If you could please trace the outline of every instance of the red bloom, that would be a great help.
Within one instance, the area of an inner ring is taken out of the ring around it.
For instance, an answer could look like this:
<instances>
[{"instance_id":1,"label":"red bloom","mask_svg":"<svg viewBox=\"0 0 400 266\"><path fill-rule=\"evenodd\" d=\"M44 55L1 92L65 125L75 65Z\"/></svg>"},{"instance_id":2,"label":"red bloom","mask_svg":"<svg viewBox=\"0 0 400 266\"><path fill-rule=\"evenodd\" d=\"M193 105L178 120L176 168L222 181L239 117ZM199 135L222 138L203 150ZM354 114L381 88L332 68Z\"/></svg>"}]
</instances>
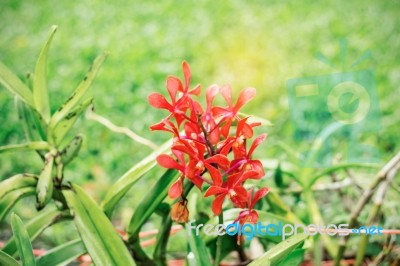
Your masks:
<instances>
[{"instance_id":1,"label":"red bloom","mask_svg":"<svg viewBox=\"0 0 400 266\"><path fill-rule=\"evenodd\" d=\"M206 105L204 109L193 97L199 96L201 90L199 85L190 90L191 71L187 63L183 61L182 66L184 81L172 75L167 78L166 87L171 100L169 103L161 93L152 93L148 98L150 105L156 108L168 110L169 114L162 121L151 126L151 130L159 130L173 133L172 155L161 154L157 158L158 164L166 168L179 170L180 174L179 178L169 188L169 196L174 199L180 197L185 204L175 205L173 214L178 222L187 221L186 200L183 189L185 179L192 183L201 190L204 182L210 185L204 196L215 196L212 205L212 210L217 216L221 213L224 200L227 196L234 206L241 208L248 207L248 209L241 212L238 218L238 222L252 222L258 220L258 214L253 208L257 201L268 193L268 188L261 189L255 193L254 197L243 187L247 179L259 179L265 175L261 162L252 158L253 152L265 139L267 135L261 135L254 139L248 150L246 144L253 136L253 128L261 123L249 123L249 117L239 117L239 110L256 95L255 89L249 88L241 91L236 103L232 104L232 89L228 86L220 87L213 85L206 89ZM224 107L214 106L213 101L218 94L222 95L228 106ZM231 125L236 125L236 134L230 135ZM212 179L202 176L208 172Z\"/></svg>"},{"instance_id":2,"label":"red bloom","mask_svg":"<svg viewBox=\"0 0 400 266\"><path fill-rule=\"evenodd\" d=\"M248 209L246 210L241 211L238 217L235 221L236 222L237 221L242 225L246 223L253 223L251 224L257 223L258 219L258 215L257 211L253 209L257 202L268 194L269 190L270 189L266 187L260 189L252 196L253 189L248 190L248 200L247 205Z\"/></svg>"},{"instance_id":3,"label":"red bloom","mask_svg":"<svg viewBox=\"0 0 400 266\"><path fill-rule=\"evenodd\" d=\"M250 170L253 171L258 172L256 176L252 177L252 179L258 179L262 178L265 174L262 163L258 160L254 160L251 158L254 151L266 138L268 136L265 134L263 134L254 139L254 140L248 152L244 152L243 156L241 157L236 157L231 163L231 167L239 165L238 169L243 169L246 171Z\"/></svg>"},{"instance_id":4,"label":"red bloom","mask_svg":"<svg viewBox=\"0 0 400 266\"><path fill-rule=\"evenodd\" d=\"M232 92L231 88L228 84L220 89L222 95L225 99L228 105L229 106L224 108L218 107L214 107L213 112L215 116L221 118L221 121L225 121L225 124L221 128L221 132L224 137L228 137L230 127L234 119L240 120L237 114L241 108L255 96L256 92L255 88L247 88L241 91L238 99L235 105L232 104Z\"/></svg>"},{"instance_id":5,"label":"red bloom","mask_svg":"<svg viewBox=\"0 0 400 266\"><path fill-rule=\"evenodd\" d=\"M221 213L222 209L223 202L226 196L229 196L230 199L235 206L243 208L245 205L248 199L246 190L243 188L242 183L251 176L256 174L258 174L252 171L246 172L241 172L233 174L228 177L226 182L221 186L217 185L213 185L208 189L204 195L206 197L213 195L215 195L215 198L212 204L212 209L214 214L218 215Z\"/></svg>"}]
</instances>

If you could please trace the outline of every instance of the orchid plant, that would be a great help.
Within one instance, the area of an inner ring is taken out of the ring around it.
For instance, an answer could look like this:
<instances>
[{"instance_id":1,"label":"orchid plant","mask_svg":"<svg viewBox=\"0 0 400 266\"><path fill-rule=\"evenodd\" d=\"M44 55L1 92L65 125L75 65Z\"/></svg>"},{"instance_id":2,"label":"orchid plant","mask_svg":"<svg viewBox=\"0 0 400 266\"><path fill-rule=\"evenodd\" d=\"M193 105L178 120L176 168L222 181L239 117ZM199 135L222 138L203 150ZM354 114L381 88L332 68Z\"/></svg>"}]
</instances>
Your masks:
<instances>
[{"instance_id":1,"label":"orchid plant","mask_svg":"<svg viewBox=\"0 0 400 266\"><path fill-rule=\"evenodd\" d=\"M259 217L283 221L291 215L279 216L255 209L256 204L269 193L269 188L261 185L261 180L265 174L263 165L259 159L253 157L254 152L266 138L266 133L254 138L254 128L262 124L241 113L240 109L256 96L255 88L247 88L241 91L236 102L232 101L232 89L229 85L221 86L213 85L206 89L206 106L202 106L197 98L202 92L199 84L190 89L191 73L188 63L182 62L184 81L174 76L167 77L166 87L170 98L169 102L161 93L151 93L147 99L152 107L168 110L168 116L150 127L151 131L168 131L172 139L136 164L115 182L99 205L83 188L70 182L68 174L64 171L71 161L78 157L83 138L80 134L71 137L71 130L80 115L93 104L93 99L84 97L108 54L103 54L97 57L86 75L68 100L53 113L47 87L46 72L48 51L57 27L52 27L48 38L40 53L35 69L33 84L26 84L6 66L0 62L0 82L16 99L21 128L26 136L26 143L0 146L0 153L26 151L35 151L42 161L42 166L27 173L17 174L0 182L0 222L6 220L16 203L23 198L36 196L36 204L30 206L37 209L35 216L26 222L21 220L17 214L12 214L10 219L13 235L0 249L0 265L19 265L18 259L25 265L65 265L87 254L95 265L167 265L166 253L173 222L184 223L188 222L188 193L196 186L204 197L213 197L211 208L213 214L219 217L219 223L223 222L223 215L241 224L258 222ZM112 222L112 216L118 205L135 184L158 164L168 169L142 198L131 217L128 227L116 229ZM78 237L37 256L33 252L31 242L47 228L62 221L74 223ZM218 241L215 256L209 256L206 246L206 240L189 234L188 241L191 252L196 254L196 265L219 264L226 254L222 255L221 237L207 242ZM290 243L278 244L253 265L265 265L265 260L277 266L283 255L289 254L305 240L307 236L295 236ZM161 215L163 224L158 231L152 256L144 248L140 233L143 226L153 214ZM214 105L214 100L220 94L225 101L225 106ZM249 180L260 182L259 189L247 185ZM238 209L222 207L227 199ZM277 196L272 194L272 202L277 202ZM271 238L272 243L280 243L277 239ZM172 204L165 198L169 196L173 200ZM238 246L235 242L235 248L228 251L237 250ZM208 217L211 224L213 219Z\"/></svg>"},{"instance_id":2,"label":"orchid plant","mask_svg":"<svg viewBox=\"0 0 400 266\"><path fill-rule=\"evenodd\" d=\"M253 128L262 124L249 122L249 117L240 117L239 112L242 107L255 97L257 91L253 88L247 88L241 91L235 105L232 100L232 88L228 85L222 86L212 85L206 89L206 105L204 109L195 97L201 95L201 86L197 85L190 89L191 73L188 63L184 61L182 65L184 80L171 76L167 78L166 87L171 99L171 103L162 95L158 93L152 93L148 98L149 103L155 108L164 109L169 112L168 116L158 123L151 126L151 130L163 131L171 133L173 140L171 148L172 156L163 153L157 157L158 164L165 168L178 170L180 174L178 178L169 189L168 194L171 199L181 198L171 214L173 220L179 222L187 222L188 217L186 205L186 195L184 194L183 183L185 179L192 183L201 190L205 183L208 187L203 197L215 196L211 208L215 215L221 215L224 200L228 197L234 206L240 208L248 208L240 212L236 220L243 224L247 222L255 224L258 220L257 210L252 209L255 203L268 193L268 188L262 188L253 194L253 188L245 190L244 183L250 179L260 180L265 174L262 163L258 160L252 158L254 151L266 138L266 134L258 135L249 146L250 139L254 136ZM219 93L226 101L227 106L223 107L214 105L213 100Z\"/></svg>"}]
</instances>

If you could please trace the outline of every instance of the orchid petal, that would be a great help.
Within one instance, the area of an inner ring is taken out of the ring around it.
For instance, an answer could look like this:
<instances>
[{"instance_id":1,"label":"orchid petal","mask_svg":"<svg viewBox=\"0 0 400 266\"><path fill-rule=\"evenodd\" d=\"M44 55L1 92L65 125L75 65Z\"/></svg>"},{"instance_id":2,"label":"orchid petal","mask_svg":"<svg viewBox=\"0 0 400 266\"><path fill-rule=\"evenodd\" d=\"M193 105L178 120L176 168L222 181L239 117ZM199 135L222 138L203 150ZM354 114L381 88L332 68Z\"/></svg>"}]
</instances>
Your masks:
<instances>
[{"instance_id":1,"label":"orchid petal","mask_svg":"<svg viewBox=\"0 0 400 266\"><path fill-rule=\"evenodd\" d=\"M148 96L148 101L150 104L152 106L156 108L166 109L170 111L172 110L172 108L171 104L168 103L164 96L159 93L153 93Z\"/></svg>"},{"instance_id":2,"label":"orchid petal","mask_svg":"<svg viewBox=\"0 0 400 266\"><path fill-rule=\"evenodd\" d=\"M173 183L169 189L168 194L170 198L175 199L179 197L182 193L183 191L183 187L182 182L179 178L177 181Z\"/></svg>"},{"instance_id":3,"label":"orchid petal","mask_svg":"<svg viewBox=\"0 0 400 266\"><path fill-rule=\"evenodd\" d=\"M160 154L156 159L159 165L165 168L170 169L176 169L181 170L182 168L182 166L177 163L172 157L166 154Z\"/></svg>"},{"instance_id":4,"label":"orchid petal","mask_svg":"<svg viewBox=\"0 0 400 266\"><path fill-rule=\"evenodd\" d=\"M225 194L227 193L227 189L225 188L223 188L219 186L211 185L213 186L210 186L207 190L204 195L204 197L208 197L212 195Z\"/></svg>"},{"instance_id":5,"label":"orchid petal","mask_svg":"<svg viewBox=\"0 0 400 266\"><path fill-rule=\"evenodd\" d=\"M251 201L251 205L250 203L249 209L253 209L253 208L259 200L266 196L268 193L269 192L269 188L267 187L266 187L259 189L254 195L254 196Z\"/></svg>"},{"instance_id":6,"label":"orchid petal","mask_svg":"<svg viewBox=\"0 0 400 266\"><path fill-rule=\"evenodd\" d=\"M268 134L263 134L255 138L248 152L248 158L250 158L255 149L266 139L267 135Z\"/></svg>"},{"instance_id":7,"label":"orchid petal","mask_svg":"<svg viewBox=\"0 0 400 266\"><path fill-rule=\"evenodd\" d=\"M224 194L218 196L213 200L212 205L212 210L215 215L220 215L222 210L222 206L226 195Z\"/></svg>"},{"instance_id":8,"label":"orchid petal","mask_svg":"<svg viewBox=\"0 0 400 266\"><path fill-rule=\"evenodd\" d=\"M190 67L189 66L187 62L185 61L183 61L182 65L182 69L184 74L185 84L185 91L182 92L186 92L188 91L191 75Z\"/></svg>"},{"instance_id":9,"label":"orchid petal","mask_svg":"<svg viewBox=\"0 0 400 266\"><path fill-rule=\"evenodd\" d=\"M254 98L256 94L256 90L253 88L246 88L240 92L240 94L236 104L233 109L236 114L246 103L247 103Z\"/></svg>"},{"instance_id":10,"label":"orchid petal","mask_svg":"<svg viewBox=\"0 0 400 266\"><path fill-rule=\"evenodd\" d=\"M224 86L220 88L221 95L223 96L227 103L229 107L232 107L232 90L230 86L228 85L224 85Z\"/></svg>"},{"instance_id":11,"label":"orchid petal","mask_svg":"<svg viewBox=\"0 0 400 266\"><path fill-rule=\"evenodd\" d=\"M213 156L206 159L205 162L210 163L208 164L213 164L213 163L218 165L225 169L228 167L229 167L230 162L228 158L225 156L221 154L217 154Z\"/></svg>"}]
</instances>

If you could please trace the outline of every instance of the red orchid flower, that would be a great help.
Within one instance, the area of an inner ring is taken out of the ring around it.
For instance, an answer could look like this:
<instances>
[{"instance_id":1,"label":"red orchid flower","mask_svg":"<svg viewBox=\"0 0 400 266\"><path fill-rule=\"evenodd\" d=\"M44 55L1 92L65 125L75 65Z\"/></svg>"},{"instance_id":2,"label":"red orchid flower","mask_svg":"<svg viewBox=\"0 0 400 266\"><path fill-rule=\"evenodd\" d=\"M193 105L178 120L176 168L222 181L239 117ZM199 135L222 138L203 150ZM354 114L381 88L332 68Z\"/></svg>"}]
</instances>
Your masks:
<instances>
[{"instance_id":1,"label":"red orchid flower","mask_svg":"<svg viewBox=\"0 0 400 266\"><path fill-rule=\"evenodd\" d=\"M253 137L253 127L258 126L262 123L256 123L248 124L247 121L250 117L247 117L240 120L236 128L236 133L234 137L232 136L228 136L222 146L221 145L220 152L223 154L228 154L232 148L232 150L235 158L237 158L245 156L246 154L245 140Z\"/></svg>"},{"instance_id":2,"label":"red orchid flower","mask_svg":"<svg viewBox=\"0 0 400 266\"><path fill-rule=\"evenodd\" d=\"M237 168L240 169L245 168L243 169L247 171L249 170L254 171L258 173L256 176L252 177L252 179L258 179L262 178L265 174L263 167L263 166L260 160L255 160L251 158L254 151L266 138L268 136L265 134L263 134L254 139L254 140L248 152L243 155L242 157L238 157L231 161L231 167L239 165L241 165Z\"/></svg>"},{"instance_id":3,"label":"red orchid flower","mask_svg":"<svg viewBox=\"0 0 400 266\"><path fill-rule=\"evenodd\" d=\"M187 201L183 189L183 183L186 178L200 189L205 181L210 185L203 197L215 196L212 205L212 210L217 216L221 213L224 200L227 196L235 207L248 208L240 213L238 221L242 223L255 221L259 218L257 212L253 208L257 201L269 192L266 188L258 190L252 198L252 190L248 192L244 187L244 183L249 179L260 179L264 174L263 166L260 161L252 158L254 150L265 140L266 135L261 135L255 138L248 150L246 144L253 136L253 128L261 123L249 123L249 117L242 118L238 115L241 108L255 96L255 89L249 88L241 91L236 103L232 103L232 91L230 86L219 87L215 84L206 89L206 105L205 109L192 97L200 95L200 84L190 91L191 72L188 63L182 62L182 68L184 80L171 76L167 78L166 86L172 102L167 101L164 96L159 93L153 93L148 98L150 105L156 108L168 110L169 115L160 122L150 126L151 130L159 130L173 133L173 139L171 147L172 156L164 154L157 156L157 163L165 168L174 169L180 171L180 176L170 187L168 193L171 198L183 197L179 204L174 205L171 217L174 221L181 222L187 221L188 216L186 205ZM228 106L226 107L213 106L214 99L219 93L223 96ZM235 134L230 135L230 128L237 123ZM212 179L207 179L202 176L208 172ZM182 133L181 125L185 125ZM232 152L233 156L229 156Z\"/></svg>"},{"instance_id":4,"label":"red orchid flower","mask_svg":"<svg viewBox=\"0 0 400 266\"><path fill-rule=\"evenodd\" d=\"M223 155L219 154L214 155L206 159L204 156L205 150L205 146L199 143L195 143L196 151L196 156L191 157L188 167L189 169L188 176L192 178L196 176L200 176L206 168L209 173L213 181L213 185L222 185L222 177L220 171L215 167L219 167L221 169L227 169L230 163L227 157Z\"/></svg>"},{"instance_id":5,"label":"red orchid flower","mask_svg":"<svg viewBox=\"0 0 400 266\"><path fill-rule=\"evenodd\" d=\"M156 108L168 110L171 113L168 119L172 116L176 119L178 125L179 126L185 118L185 113L187 109L194 105L191 98L186 96L190 94L199 95L201 91L200 85L197 85L193 90L189 91L189 87L191 75L189 65L185 62L182 63L182 68L184 75L185 82L185 86L183 86L181 80L174 76L170 76L167 80L166 87L171 98L171 103L168 102L162 94L158 93L153 93L148 96L148 100L151 105ZM184 96L176 100L177 94L178 92L182 92Z\"/></svg>"},{"instance_id":6,"label":"red orchid flower","mask_svg":"<svg viewBox=\"0 0 400 266\"><path fill-rule=\"evenodd\" d=\"M230 127L234 119L240 120L237 114L242 107L252 99L253 99L256 94L256 90L253 88L247 88L241 91L237 101L235 105L232 104L232 92L231 87L228 85L221 88L220 91L222 95L225 99L228 105L226 108L216 107L213 108L213 112L215 116L220 118L221 122L225 120L225 124L221 128L221 132L224 137L228 137Z\"/></svg>"},{"instance_id":7,"label":"red orchid flower","mask_svg":"<svg viewBox=\"0 0 400 266\"><path fill-rule=\"evenodd\" d=\"M214 185L210 186L210 188L205 192L204 197L208 197L215 194L215 198L212 204L212 209L215 215L219 215L222 210L222 206L226 196L228 196L234 205L241 208L245 207L248 198L247 192L244 188L242 184L244 181L256 173L252 171L237 173L228 176L226 183L225 181L222 186Z\"/></svg>"},{"instance_id":8,"label":"red orchid flower","mask_svg":"<svg viewBox=\"0 0 400 266\"><path fill-rule=\"evenodd\" d=\"M240 185L239 185L232 187L228 187L212 186L208 189L204 195L204 197L208 197L215 194L215 198L212 203L212 210L215 215L220 215L222 211L222 206L226 196L229 196L231 200L234 204L240 205L247 200L247 193L245 189Z\"/></svg>"},{"instance_id":9,"label":"red orchid flower","mask_svg":"<svg viewBox=\"0 0 400 266\"><path fill-rule=\"evenodd\" d=\"M183 180L186 174L187 170L187 169L183 154L177 151L173 151L174 155L178 158L178 162L175 160L170 156L166 154L162 154L157 157L156 159L159 165L165 168L170 169L174 169L178 170L181 174L179 178L173 184L170 188L168 192L169 197L173 199L175 199L182 195L183 191Z\"/></svg>"},{"instance_id":10,"label":"red orchid flower","mask_svg":"<svg viewBox=\"0 0 400 266\"><path fill-rule=\"evenodd\" d=\"M247 205L248 209L246 210L241 211L238 217L235 221L242 225L246 223L253 223L251 224L257 223L259 217L257 211L253 209L257 202L268 194L269 190L270 189L266 187L260 189L252 196L253 189L248 190L248 200Z\"/></svg>"},{"instance_id":11,"label":"red orchid flower","mask_svg":"<svg viewBox=\"0 0 400 266\"><path fill-rule=\"evenodd\" d=\"M167 78L167 82L166 86L171 96L171 98L173 94L175 98L177 92L181 92L185 95L191 94L194 95L199 96L201 92L201 88L200 85L196 85L194 89L190 91L189 90L189 86L191 78L191 71L189 66L187 62L183 61L182 65L182 69L184 76L185 84L183 87L182 81L178 78L174 76L170 76Z\"/></svg>"}]
</instances>

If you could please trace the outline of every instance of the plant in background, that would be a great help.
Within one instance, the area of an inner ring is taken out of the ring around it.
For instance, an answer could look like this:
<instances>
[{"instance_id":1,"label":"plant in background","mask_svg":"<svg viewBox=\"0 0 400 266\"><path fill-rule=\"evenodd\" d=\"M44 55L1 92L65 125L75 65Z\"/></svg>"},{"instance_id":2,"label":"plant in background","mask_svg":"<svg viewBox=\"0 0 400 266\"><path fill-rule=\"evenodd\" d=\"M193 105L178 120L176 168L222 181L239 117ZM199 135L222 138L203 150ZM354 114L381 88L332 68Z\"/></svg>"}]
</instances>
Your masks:
<instances>
[{"instance_id":1,"label":"plant in background","mask_svg":"<svg viewBox=\"0 0 400 266\"><path fill-rule=\"evenodd\" d=\"M16 257L25 265L56 265L68 263L87 253L95 265L167 265L167 248L173 221L184 223L188 220L188 200L191 189L196 186L205 197L214 197L211 207L213 215L206 215L205 222L212 223L227 221L236 221L240 223L255 223L259 219L275 222L292 223L296 221L287 215L283 217L255 208L256 203L268 193L269 189L265 187L256 191L252 188L246 190L244 184L250 179L259 181L264 175L263 164L253 157L254 150L267 138L264 134L253 139L253 130L260 122L252 122L250 117L239 113L240 109L255 96L255 90L251 88L243 89L234 105L230 86L212 86L206 90L206 105L204 109L193 97L200 95L200 85L190 90L190 70L187 63L183 62L184 82L175 77L167 78L167 88L171 98L170 103L160 94L154 93L149 96L151 106L168 110L169 115L150 129L171 132L174 137L131 168L112 185L99 206L86 191L75 184L70 183L64 173L65 167L78 156L82 141L82 135L69 136L69 132L79 117L92 103L93 98L85 98L85 94L105 59L106 53L97 57L88 73L68 100L52 114L46 83L46 65L48 50L57 27L52 27L49 37L39 56L33 77L32 88L24 83L4 65L0 62L0 83L15 96L21 126L27 138L27 143L0 147L0 153L25 150L36 151L43 161L42 169L32 169L31 173L19 174L0 182L0 221L4 220L20 199L36 195L37 214L27 222L22 222L17 215L12 215L11 220L13 235L0 251L0 264L17 265ZM243 262L248 262L243 251L244 247L237 245L234 238L196 236L190 232L187 236L189 249L187 260L190 265L208 265L213 261L216 266L230 251L238 251ZM116 229L112 223L112 215L123 198L133 186L156 166L157 163L168 169L145 194L132 215L125 233ZM46 229L61 221L73 222L79 234L77 238L57 246L36 258L33 255L31 242ZM263 265L267 262L276 265L294 251L302 255L302 249L296 249L308 238L302 235L294 236L290 242L281 243L280 238L263 236L277 246L265 253L254 265ZM153 214L162 216L152 255L144 247L140 240L141 229ZM220 93L227 103L226 107L215 106L212 101ZM225 199L229 199L235 208L223 208ZM214 215L220 216L217 222ZM173 201L168 200L168 195Z\"/></svg>"},{"instance_id":2,"label":"plant in background","mask_svg":"<svg viewBox=\"0 0 400 266\"><path fill-rule=\"evenodd\" d=\"M87 194L83 189L73 184L65 182L64 169L78 154L82 143L82 136L69 137L68 133L79 117L91 104L93 99L84 97L107 55L105 53L97 57L87 74L71 96L55 113L50 114L50 104L46 82L47 57L50 45L57 28L53 26L50 31L49 37L41 51L32 78L32 88L25 84L4 65L0 61L0 83L15 96L21 127L24 131L28 142L23 144L17 144L0 147L0 152L35 150L43 160L43 167L39 175L27 173L18 174L1 182L0 189L0 222L4 219L18 201L23 198L36 195L36 207L39 212L34 218L26 223L26 230L16 216L12 217L14 235L5 245L0 253L0 262L16 263L11 257L18 254L24 265L56 265L69 262L87 252L91 255L93 262L98 265L130 265L134 263L122 240L102 210ZM81 237L66 243L50 251L35 260L32 255L30 241L34 240L44 229L60 221L73 220Z\"/></svg>"},{"instance_id":3,"label":"plant in background","mask_svg":"<svg viewBox=\"0 0 400 266\"><path fill-rule=\"evenodd\" d=\"M162 154L157 157L158 164L166 168L178 170L180 174L178 178L169 189L168 195L173 199L180 197L181 201L177 202L172 213L172 220L180 222L187 222L186 196L184 192L183 185L185 179L192 183L201 191L203 183L209 186L203 197L215 196L211 208L215 215L220 215L225 198L228 197L234 206L240 208L250 208L242 211L237 219L242 224L246 222L256 223L258 219L257 210L252 210L253 204L247 204L251 199L253 189L245 190L244 183L249 179L261 179L264 175L263 166L261 162L252 158L253 151L267 138L265 134L256 137L250 146L248 142L253 136L253 128L262 123L250 123L247 117L239 117L239 110L257 94L254 88L247 88L242 90L236 103L232 104L232 92L230 86L219 87L215 85L210 86L206 91L206 105L204 109L199 102L195 100L193 96L199 96L201 92L200 84L190 90L191 71L187 63L183 61L182 66L184 77L184 82L173 76L168 77L166 86L172 102L168 102L160 93L152 93L148 98L149 102L153 107L167 110L170 114L160 122L150 127L154 130L159 130L171 133L173 138L171 149L173 156ZM213 106L213 100L220 93L227 103L227 107ZM268 191L267 187L254 193L256 201L265 196ZM232 128L235 123L237 128Z\"/></svg>"}]
</instances>

